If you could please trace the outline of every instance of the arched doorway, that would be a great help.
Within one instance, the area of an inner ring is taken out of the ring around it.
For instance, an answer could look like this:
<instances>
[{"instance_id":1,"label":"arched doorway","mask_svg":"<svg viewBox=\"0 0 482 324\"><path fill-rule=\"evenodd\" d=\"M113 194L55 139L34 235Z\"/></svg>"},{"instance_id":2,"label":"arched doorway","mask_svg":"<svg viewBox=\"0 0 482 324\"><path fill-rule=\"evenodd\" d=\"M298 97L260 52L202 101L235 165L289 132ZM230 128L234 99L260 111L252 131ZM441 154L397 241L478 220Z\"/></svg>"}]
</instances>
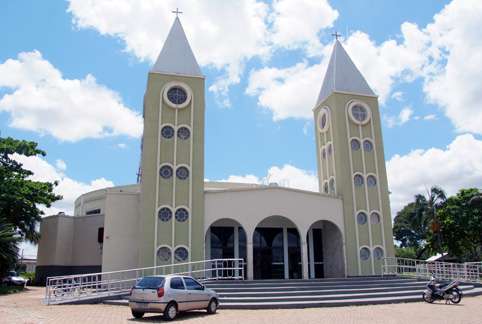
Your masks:
<instances>
[{"instance_id":1,"label":"arched doorway","mask_svg":"<svg viewBox=\"0 0 482 324\"><path fill-rule=\"evenodd\" d=\"M282 216L270 216L259 223L255 229L253 236L253 269L254 279L302 279L302 274L301 251L300 236L295 224L288 219Z\"/></svg>"},{"instance_id":2,"label":"arched doorway","mask_svg":"<svg viewBox=\"0 0 482 324\"><path fill-rule=\"evenodd\" d=\"M247 244L246 232L238 222L232 219L225 218L215 221L208 229L205 236L205 259L215 259L238 258L244 259L244 274L246 274L247 267L246 262L247 252L246 248Z\"/></svg>"},{"instance_id":3,"label":"arched doorway","mask_svg":"<svg viewBox=\"0 0 482 324\"><path fill-rule=\"evenodd\" d=\"M306 239L308 247L308 268L309 278L334 278L345 277L345 267L344 260L343 239L342 234L338 227L330 221L321 220L312 224L308 231Z\"/></svg>"}]
</instances>

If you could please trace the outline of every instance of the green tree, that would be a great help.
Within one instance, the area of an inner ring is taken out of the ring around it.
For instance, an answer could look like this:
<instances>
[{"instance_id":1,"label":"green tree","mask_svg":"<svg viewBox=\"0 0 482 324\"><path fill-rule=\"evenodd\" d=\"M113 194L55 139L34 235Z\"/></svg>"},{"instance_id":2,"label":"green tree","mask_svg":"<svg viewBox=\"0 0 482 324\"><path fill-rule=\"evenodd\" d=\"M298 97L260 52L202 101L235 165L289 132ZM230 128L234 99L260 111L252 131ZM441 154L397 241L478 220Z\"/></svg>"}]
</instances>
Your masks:
<instances>
[{"instance_id":1,"label":"green tree","mask_svg":"<svg viewBox=\"0 0 482 324\"><path fill-rule=\"evenodd\" d=\"M443 247L450 256L455 256L461 261L480 261L481 256L482 238L482 204L479 202L481 194L478 189L473 188L471 189L462 189L454 196L449 197L446 202L437 212L438 217L440 220L443 237Z\"/></svg>"},{"instance_id":2,"label":"green tree","mask_svg":"<svg viewBox=\"0 0 482 324\"><path fill-rule=\"evenodd\" d=\"M441 188L434 186L429 191L426 196L420 194L416 194L414 202L408 204L402 210L398 212L394 220L394 225L393 230L395 240L400 241L400 248L413 248L416 252L416 259L420 258L429 252L434 251L440 251L442 238L436 210L445 204L446 198L445 192Z\"/></svg>"},{"instance_id":3,"label":"green tree","mask_svg":"<svg viewBox=\"0 0 482 324\"><path fill-rule=\"evenodd\" d=\"M38 242L39 238L39 234L37 230L37 226L44 212L38 207L42 205L48 207L54 202L63 198L52 191L57 183L34 181L29 178L34 174L32 172L23 168L22 164L16 161L13 157L14 154L29 156L34 156L38 155L45 156L45 152L37 148L37 143L29 141L18 140L10 138L0 138L0 214L4 222L10 224L14 230L21 238L34 243Z\"/></svg>"},{"instance_id":4,"label":"green tree","mask_svg":"<svg viewBox=\"0 0 482 324\"><path fill-rule=\"evenodd\" d=\"M17 246L21 239L10 224L6 223L5 219L0 218L0 276L4 274L15 264L17 260L18 250L18 246Z\"/></svg>"}]
</instances>

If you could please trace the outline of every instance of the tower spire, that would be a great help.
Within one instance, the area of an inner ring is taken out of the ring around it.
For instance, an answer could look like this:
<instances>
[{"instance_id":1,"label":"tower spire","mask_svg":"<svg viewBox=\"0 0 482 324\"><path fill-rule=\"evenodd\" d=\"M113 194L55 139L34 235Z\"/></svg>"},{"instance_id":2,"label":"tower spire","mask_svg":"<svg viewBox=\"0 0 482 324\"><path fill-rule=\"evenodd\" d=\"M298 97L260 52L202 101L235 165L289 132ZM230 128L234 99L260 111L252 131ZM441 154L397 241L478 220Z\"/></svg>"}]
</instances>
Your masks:
<instances>
[{"instance_id":1,"label":"tower spire","mask_svg":"<svg viewBox=\"0 0 482 324\"><path fill-rule=\"evenodd\" d=\"M182 12L177 9L173 13L177 14L174 22L168 34L167 38L157 59L151 70L151 72L192 76L202 76L202 73L196 60L186 36L178 15Z\"/></svg>"},{"instance_id":2,"label":"tower spire","mask_svg":"<svg viewBox=\"0 0 482 324\"><path fill-rule=\"evenodd\" d=\"M323 101L333 92L342 92L370 96L375 96L375 94L372 90L363 76L350 58L338 39L340 35L336 33L332 35L336 38L322 86L318 97L317 104Z\"/></svg>"}]
</instances>

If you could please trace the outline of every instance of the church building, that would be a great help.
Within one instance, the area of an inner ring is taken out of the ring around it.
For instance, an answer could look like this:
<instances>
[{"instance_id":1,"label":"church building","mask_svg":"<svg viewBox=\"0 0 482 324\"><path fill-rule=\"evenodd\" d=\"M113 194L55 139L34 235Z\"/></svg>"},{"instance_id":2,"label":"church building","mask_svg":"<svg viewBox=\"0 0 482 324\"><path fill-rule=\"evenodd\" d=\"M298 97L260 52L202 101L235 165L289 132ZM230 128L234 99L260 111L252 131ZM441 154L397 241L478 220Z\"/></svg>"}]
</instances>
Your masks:
<instances>
[{"instance_id":1,"label":"church building","mask_svg":"<svg viewBox=\"0 0 482 324\"><path fill-rule=\"evenodd\" d=\"M265 185L204 181L205 79L192 51L180 21L177 16L157 60L149 72L143 107L144 129L142 140L140 176L137 184L101 189L81 195L75 202L73 216L61 214L45 217L41 224L41 237L38 250L37 279L44 280L46 276L112 271L221 258L243 258L246 262L246 279L300 279L379 275L384 257L394 256L389 199L378 99L348 55L340 42L336 40L318 98L313 109L319 184L319 192L287 188L274 183Z\"/></svg>"}]
</instances>

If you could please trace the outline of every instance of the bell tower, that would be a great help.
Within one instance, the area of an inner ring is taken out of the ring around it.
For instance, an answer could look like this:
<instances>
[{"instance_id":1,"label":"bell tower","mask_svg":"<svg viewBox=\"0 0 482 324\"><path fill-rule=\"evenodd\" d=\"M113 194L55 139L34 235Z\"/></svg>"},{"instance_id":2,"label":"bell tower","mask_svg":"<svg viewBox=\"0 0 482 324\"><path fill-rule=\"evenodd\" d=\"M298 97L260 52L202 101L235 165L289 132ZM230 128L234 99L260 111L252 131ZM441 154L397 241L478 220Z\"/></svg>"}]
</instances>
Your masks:
<instances>
[{"instance_id":1,"label":"bell tower","mask_svg":"<svg viewBox=\"0 0 482 324\"><path fill-rule=\"evenodd\" d=\"M318 99L314 111L319 183L320 192L341 198L343 202L345 233L344 234L347 274L353 276L380 274L383 257L395 255L392 237L392 225L389 202L389 196L385 164L378 99L352 61L339 41L336 39Z\"/></svg>"},{"instance_id":2,"label":"bell tower","mask_svg":"<svg viewBox=\"0 0 482 324\"><path fill-rule=\"evenodd\" d=\"M178 17L176 17L157 60L149 73L146 92L144 98L144 130L142 142L141 165L141 174L140 219L139 266L144 267L195 261L204 259L204 248L198 242L204 242L204 113L205 109L204 88L204 78L198 65Z\"/></svg>"}]
</instances>

